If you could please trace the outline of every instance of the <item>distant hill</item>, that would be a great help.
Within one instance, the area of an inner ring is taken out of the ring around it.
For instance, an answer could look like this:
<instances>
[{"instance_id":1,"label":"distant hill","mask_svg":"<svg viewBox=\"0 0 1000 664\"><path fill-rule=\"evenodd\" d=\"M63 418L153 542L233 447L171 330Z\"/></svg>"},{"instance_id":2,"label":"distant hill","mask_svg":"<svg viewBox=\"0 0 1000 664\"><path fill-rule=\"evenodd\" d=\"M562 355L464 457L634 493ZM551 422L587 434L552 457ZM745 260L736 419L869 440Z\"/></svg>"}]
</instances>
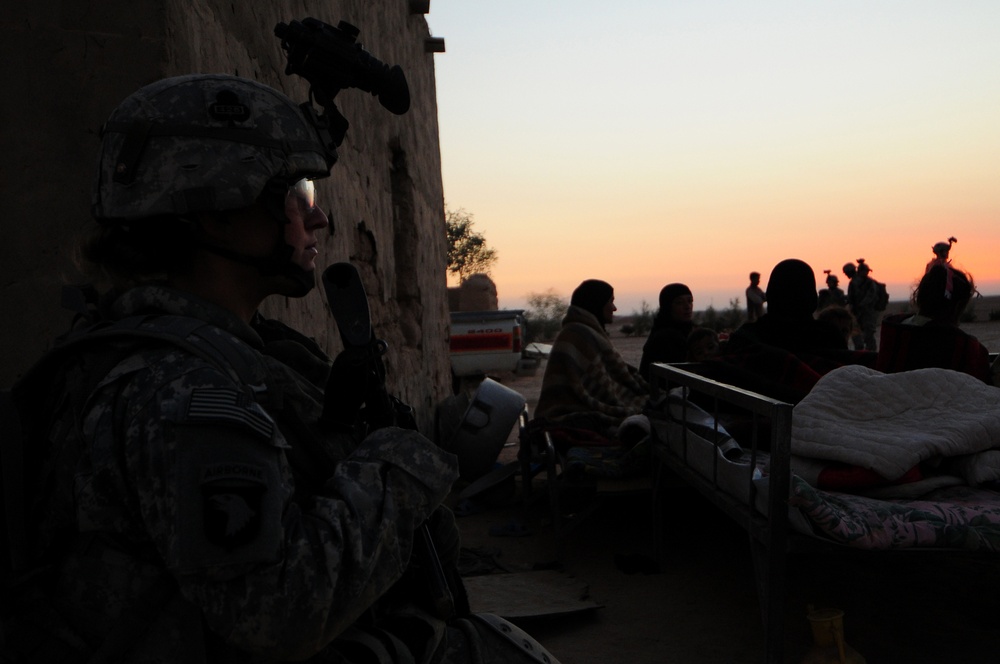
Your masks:
<instances>
[{"instance_id":1,"label":"distant hill","mask_svg":"<svg viewBox=\"0 0 1000 664\"><path fill-rule=\"evenodd\" d=\"M969 309L974 317L974 322L989 322L991 314L1000 318L1000 295L988 295L974 298L970 305ZM889 304L885 313L890 314L906 312L910 309L910 302L902 300L892 300ZM615 314L615 328L630 324L635 316ZM705 310L695 311L696 317Z\"/></svg>"},{"instance_id":2,"label":"distant hill","mask_svg":"<svg viewBox=\"0 0 1000 664\"><path fill-rule=\"evenodd\" d=\"M971 301L966 313L972 313L974 322L985 322L990 321L991 314L1000 317L1000 295L989 295L975 298ZM905 312L910 310L910 303L907 301L890 301L886 313L888 314Z\"/></svg>"}]
</instances>

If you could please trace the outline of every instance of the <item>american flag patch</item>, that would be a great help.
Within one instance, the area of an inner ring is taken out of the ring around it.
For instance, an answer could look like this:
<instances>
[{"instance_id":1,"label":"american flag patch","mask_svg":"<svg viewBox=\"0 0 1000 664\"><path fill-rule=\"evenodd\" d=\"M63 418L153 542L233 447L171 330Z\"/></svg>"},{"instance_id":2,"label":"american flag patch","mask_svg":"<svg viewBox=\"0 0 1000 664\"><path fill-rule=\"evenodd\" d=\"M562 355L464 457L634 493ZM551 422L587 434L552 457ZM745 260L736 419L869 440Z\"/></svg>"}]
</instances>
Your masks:
<instances>
[{"instance_id":1,"label":"american flag patch","mask_svg":"<svg viewBox=\"0 0 1000 664\"><path fill-rule=\"evenodd\" d=\"M233 388L218 387L220 388L198 388L192 391L187 414L189 421L231 424L241 426L265 438L270 438L274 429L274 423L270 416L249 396Z\"/></svg>"}]
</instances>

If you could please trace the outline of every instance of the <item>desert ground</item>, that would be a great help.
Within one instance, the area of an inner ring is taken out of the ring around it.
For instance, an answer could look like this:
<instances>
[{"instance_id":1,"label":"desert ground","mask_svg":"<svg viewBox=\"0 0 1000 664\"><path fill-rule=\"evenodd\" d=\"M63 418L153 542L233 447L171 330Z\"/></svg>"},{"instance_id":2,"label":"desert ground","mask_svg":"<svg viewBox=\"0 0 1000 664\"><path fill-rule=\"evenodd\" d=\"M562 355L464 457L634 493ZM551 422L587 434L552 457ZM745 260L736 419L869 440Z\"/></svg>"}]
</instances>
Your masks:
<instances>
[{"instance_id":1,"label":"desert ground","mask_svg":"<svg viewBox=\"0 0 1000 664\"><path fill-rule=\"evenodd\" d=\"M654 524L648 493L608 500L564 540L558 557L544 503L522 504L518 477L509 483L510 494L502 491L476 507L482 511L458 518L466 554L495 573L523 573L553 569L574 588L580 606L552 611L553 615L514 618L565 664L628 662L632 664L727 664L763 662L763 636L747 532L694 491L679 484L665 492L665 519ZM813 554L790 557L786 616L785 662L803 662L813 643L806 615L810 606L843 609L845 641L872 664L885 662L1000 663L1000 563L966 556L905 559L870 556L821 556ZM532 375L501 377L501 382L525 396L530 410L537 400L545 365ZM988 308L981 309L980 320L961 327L980 338L990 349L1000 350L1000 322L987 321ZM620 324L611 326L612 339L626 360L638 364L644 339L620 335ZM486 611L506 606L492 591L473 595L473 606ZM516 459L516 429L500 454L499 464ZM524 528L522 536L500 536L513 525ZM655 534L662 534L664 546L657 551ZM458 486L451 505L459 504Z\"/></svg>"}]
</instances>

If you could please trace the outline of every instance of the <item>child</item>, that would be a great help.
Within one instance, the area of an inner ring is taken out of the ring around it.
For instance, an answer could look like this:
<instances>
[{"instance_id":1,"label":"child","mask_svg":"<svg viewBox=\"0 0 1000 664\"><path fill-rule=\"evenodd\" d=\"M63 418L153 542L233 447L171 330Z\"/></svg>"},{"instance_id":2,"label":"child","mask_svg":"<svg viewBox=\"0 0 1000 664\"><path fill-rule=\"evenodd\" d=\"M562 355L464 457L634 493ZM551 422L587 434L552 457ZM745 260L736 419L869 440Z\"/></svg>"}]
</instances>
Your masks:
<instances>
[{"instance_id":1,"label":"child","mask_svg":"<svg viewBox=\"0 0 1000 664\"><path fill-rule=\"evenodd\" d=\"M699 327L693 330L688 337L687 344L687 353L686 360L692 362L699 362L716 358L720 353L720 345L718 337L715 331L709 328Z\"/></svg>"},{"instance_id":2,"label":"child","mask_svg":"<svg viewBox=\"0 0 1000 664\"><path fill-rule=\"evenodd\" d=\"M857 328L855 318L846 307L837 305L831 305L822 309L817 315L817 320L823 321L835 326L842 335L849 346Z\"/></svg>"}]
</instances>

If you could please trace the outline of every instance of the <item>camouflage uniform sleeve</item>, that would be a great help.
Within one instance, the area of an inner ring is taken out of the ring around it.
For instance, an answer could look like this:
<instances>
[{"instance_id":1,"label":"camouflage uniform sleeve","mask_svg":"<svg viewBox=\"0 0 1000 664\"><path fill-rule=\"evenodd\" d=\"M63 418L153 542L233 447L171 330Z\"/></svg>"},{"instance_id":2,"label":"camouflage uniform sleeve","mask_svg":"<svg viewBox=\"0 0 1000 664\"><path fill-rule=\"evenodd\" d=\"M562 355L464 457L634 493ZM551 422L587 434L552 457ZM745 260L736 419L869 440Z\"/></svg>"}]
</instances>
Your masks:
<instances>
[{"instance_id":1,"label":"camouflage uniform sleeve","mask_svg":"<svg viewBox=\"0 0 1000 664\"><path fill-rule=\"evenodd\" d=\"M127 470L136 492L142 520L170 572L178 579L182 594L201 610L210 628L232 646L278 659L302 658L316 653L351 624L404 573L410 554L415 530L445 498L457 475L457 460L416 432L387 428L374 433L337 467L318 496L294 497L294 482L284 450L288 445L270 416L229 378L203 366L146 393L133 395L125 425Z\"/></svg>"}]
</instances>

